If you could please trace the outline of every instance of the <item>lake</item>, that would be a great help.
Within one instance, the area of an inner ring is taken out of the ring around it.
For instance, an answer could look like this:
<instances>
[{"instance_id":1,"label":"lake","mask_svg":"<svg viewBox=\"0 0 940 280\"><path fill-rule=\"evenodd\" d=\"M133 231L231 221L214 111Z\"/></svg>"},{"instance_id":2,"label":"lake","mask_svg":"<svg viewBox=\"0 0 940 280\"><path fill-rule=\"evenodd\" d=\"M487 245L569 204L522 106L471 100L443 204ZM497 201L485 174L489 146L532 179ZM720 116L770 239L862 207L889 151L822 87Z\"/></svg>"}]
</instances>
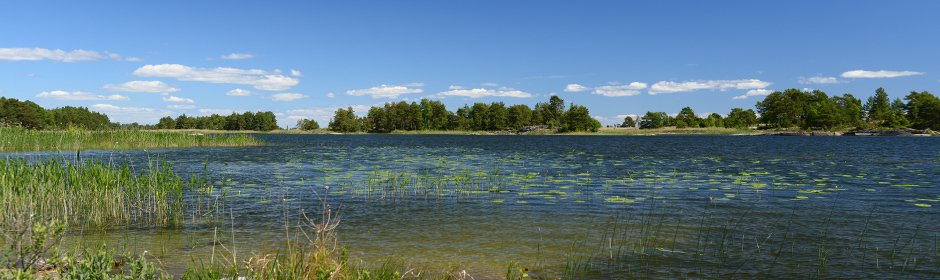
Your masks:
<instances>
[{"instance_id":1,"label":"lake","mask_svg":"<svg viewBox=\"0 0 940 280\"><path fill-rule=\"evenodd\" d=\"M125 151L84 151L81 158L145 165L155 159L166 160L181 176L206 175L215 187L204 191L224 202L225 206L190 214L192 221L176 229L128 228L71 233L67 242L103 242L137 252L146 250L176 274L198 259L218 258L219 240L240 257L278 252L301 211L317 217L325 199L341 216L338 238L351 256L371 263L393 259L430 272L457 266L479 279L502 277L511 263L538 277L574 276L581 278L651 277L658 278L797 278L820 277L861 278L940 278L940 138L932 137L619 136L505 136L390 135L258 135L270 145L260 147Z\"/></svg>"}]
</instances>

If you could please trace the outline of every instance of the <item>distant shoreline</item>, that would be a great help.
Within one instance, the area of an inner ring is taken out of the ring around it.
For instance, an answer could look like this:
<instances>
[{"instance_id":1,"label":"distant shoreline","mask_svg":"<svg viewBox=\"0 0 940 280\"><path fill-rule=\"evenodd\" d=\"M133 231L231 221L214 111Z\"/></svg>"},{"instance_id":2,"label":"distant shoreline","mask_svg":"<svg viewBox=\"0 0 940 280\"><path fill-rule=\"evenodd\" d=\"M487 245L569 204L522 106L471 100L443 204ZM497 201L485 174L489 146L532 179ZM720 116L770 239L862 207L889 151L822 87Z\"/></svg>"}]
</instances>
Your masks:
<instances>
[{"instance_id":1,"label":"distant shoreline","mask_svg":"<svg viewBox=\"0 0 940 280\"><path fill-rule=\"evenodd\" d=\"M393 131L389 133L369 133L365 132L347 133L339 133L324 129L319 129L310 131L292 130L277 130L264 132L260 131L226 131L204 130L183 130L185 131L211 133L255 133L278 134L322 134L355 135L380 134L393 135L507 135L519 136L534 135L539 136L548 135L571 136L654 136L677 135L715 135L738 136L827 136L831 137L838 136L940 136L940 133L929 131L922 131L906 129L882 130L852 130L830 131L795 130L768 130L725 128L680 128L669 127L653 129L623 128L600 128L598 132L584 132L558 133L548 129L532 131L527 133L518 133L506 131L478 131L456 130L427 130L405 131Z\"/></svg>"}]
</instances>

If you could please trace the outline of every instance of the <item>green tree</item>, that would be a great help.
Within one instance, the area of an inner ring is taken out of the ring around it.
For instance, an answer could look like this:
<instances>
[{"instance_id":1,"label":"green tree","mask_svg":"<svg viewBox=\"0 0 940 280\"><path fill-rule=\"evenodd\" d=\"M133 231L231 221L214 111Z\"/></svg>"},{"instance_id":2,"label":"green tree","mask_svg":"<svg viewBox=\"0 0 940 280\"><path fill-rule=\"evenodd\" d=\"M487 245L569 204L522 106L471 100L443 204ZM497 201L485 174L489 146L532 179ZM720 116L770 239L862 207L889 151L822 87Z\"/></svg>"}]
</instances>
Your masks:
<instances>
[{"instance_id":1,"label":"green tree","mask_svg":"<svg viewBox=\"0 0 940 280\"><path fill-rule=\"evenodd\" d=\"M733 108L730 112L728 116L724 120L724 126L728 128L747 128L757 124L758 120L754 111L750 109L745 110L741 108Z\"/></svg>"},{"instance_id":2,"label":"green tree","mask_svg":"<svg viewBox=\"0 0 940 280\"><path fill-rule=\"evenodd\" d=\"M29 129L43 129L48 121L48 112L40 106L30 101L21 101L16 99L0 97L0 126L17 126Z\"/></svg>"},{"instance_id":3,"label":"green tree","mask_svg":"<svg viewBox=\"0 0 940 280\"><path fill-rule=\"evenodd\" d=\"M720 114L714 113L710 113L708 117L702 120L702 125L705 127L723 127L724 125L724 119Z\"/></svg>"},{"instance_id":4,"label":"green tree","mask_svg":"<svg viewBox=\"0 0 940 280\"><path fill-rule=\"evenodd\" d=\"M167 116L162 118L158 121L157 128L159 129L175 129L176 126L175 121L172 117Z\"/></svg>"},{"instance_id":5,"label":"green tree","mask_svg":"<svg viewBox=\"0 0 940 280\"><path fill-rule=\"evenodd\" d=\"M353 110L350 106L346 109L341 108L336 111L334 116L328 126L330 130L338 132L342 132L346 133L351 132L356 132L361 130L360 121L355 115Z\"/></svg>"},{"instance_id":6,"label":"green tree","mask_svg":"<svg viewBox=\"0 0 940 280\"><path fill-rule=\"evenodd\" d=\"M511 129L518 130L522 129L523 127L531 125L531 121L533 112L529 106L522 104L518 104L509 107L508 112L508 125Z\"/></svg>"},{"instance_id":7,"label":"green tree","mask_svg":"<svg viewBox=\"0 0 940 280\"><path fill-rule=\"evenodd\" d=\"M926 91L920 92L912 91L905 99L907 102L904 107L906 113L906 117L910 122L912 128L923 129L940 130L940 99L934 95Z\"/></svg>"},{"instance_id":8,"label":"green tree","mask_svg":"<svg viewBox=\"0 0 940 280\"><path fill-rule=\"evenodd\" d=\"M795 88L791 88L782 92L778 91L772 93L756 104L757 111L761 116L761 122L771 127L783 128L796 127L802 126L805 118L806 110L806 104L809 97L807 93Z\"/></svg>"},{"instance_id":9,"label":"green tree","mask_svg":"<svg viewBox=\"0 0 940 280\"><path fill-rule=\"evenodd\" d=\"M498 131L505 130L508 126L509 120L508 115L509 115L508 111L503 102L492 102L488 107L486 115L487 121L487 129L493 131Z\"/></svg>"},{"instance_id":10,"label":"green tree","mask_svg":"<svg viewBox=\"0 0 940 280\"><path fill-rule=\"evenodd\" d=\"M887 94L883 88L879 87L876 91L875 95L868 98L867 101L863 107L865 114L865 119L868 123L877 127L892 127L897 121L896 119L892 120L893 118L890 101Z\"/></svg>"},{"instance_id":11,"label":"green tree","mask_svg":"<svg viewBox=\"0 0 940 280\"><path fill-rule=\"evenodd\" d=\"M558 132L571 132L584 131L597 132L600 126L600 122L591 117L589 111L586 107L572 104L568 110L563 115L561 125Z\"/></svg>"},{"instance_id":12,"label":"green tree","mask_svg":"<svg viewBox=\"0 0 940 280\"><path fill-rule=\"evenodd\" d=\"M648 112L640 119L639 128L642 129L653 129L665 127L669 116L664 112Z\"/></svg>"},{"instance_id":13,"label":"green tree","mask_svg":"<svg viewBox=\"0 0 940 280\"><path fill-rule=\"evenodd\" d=\"M690 107L683 107L680 111L676 117L674 118L675 122L675 126L678 128L695 127L699 127L700 120L699 118Z\"/></svg>"},{"instance_id":14,"label":"green tree","mask_svg":"<svg viewBox=\"0 0 940 280\"><path fill-rule=\"evenodd\" d=\"M488 113L489 107L486 103L474 103L469 112L470 124L470 129L475 130L485 130L489 127L488 120Z\"/></svg>"},{"instance_id":15,"label":"green tree","mask_svg":"<svg viewBox=\"0 0 940 280\"><path fill-rule=\"evenodd\" d=\"M624 120L620 126L626 128L631 128L636 127L636 123L632 116L626 116L624 119Z\"/></svg>"},{"instance_id":16,"label":"green tree","mask_svg":"<svg viewBox=\"0 0 940 280\"><path fill-rule=\"evenodd\" d=\"M301 119L297 121L296 127L301 130L305 131L309 131L319 129L320 127L318 123L314 120L306 119Z\"/></svg>"}]
</instances>

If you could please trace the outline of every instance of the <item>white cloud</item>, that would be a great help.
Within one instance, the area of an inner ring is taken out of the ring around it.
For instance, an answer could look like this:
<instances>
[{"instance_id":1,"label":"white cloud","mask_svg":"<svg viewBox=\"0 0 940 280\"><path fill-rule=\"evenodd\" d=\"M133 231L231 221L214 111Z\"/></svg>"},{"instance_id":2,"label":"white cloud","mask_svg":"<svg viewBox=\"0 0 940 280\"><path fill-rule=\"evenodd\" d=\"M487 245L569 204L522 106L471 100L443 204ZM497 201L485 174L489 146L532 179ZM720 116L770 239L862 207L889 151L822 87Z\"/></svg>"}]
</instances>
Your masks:
<instances>
[{"instance_id":1,"label":"white cloud","mask_svg":"<svg viewBox=\"0 0 940 280\"><path fill-rule=\"evenodd\" d=\"M126 92L136 92L159 93L168 93L177 92L178 89L160 81L130 81L120 84L106 84L104 88L111 91Z\"/></svg>"},{"instance_id":2,"label":"white cloud","mask_svg":"<svg viewBox=\"0 0 940 280\"><path fill-rule=\"evenodd\" d=\"M302 77L303 75L301 71L293 69L291 69L290 72L291 76L298 77Z\"/></svg>"},{"instance_id":3,"label":"white cloud","mask_svg":"<svg viewBox=\"0 0 940 280\"><path fill-rule=\"evenodd\" d=\"M581 92L586 91L591 89L589 88L579 84L567 84L564 90L564 92Z\"/></svg>"},{"instance_id":4,"label":"white cloud","mask_svg":"<svg viewBox=\"0 0 940 280\"><path fill-rule=\"evenodd\" d=\"M734 89L759 89L766 88L772 84L769 82L763 81L756 79L743 79L739 80L718 80L696 81L677 82L667 81L661 81L652 85L649 91L651 95L662 93L666 93L685 92L701 90L717 90L724 91Z\"/></svg>"},{"instance_id":5,"label":"white cloud","mask_svg":"<svg viewBox=\"0 0 940 280\"><path fill-rule=\"evenodd\" d=\"M252 93L250 91L238 88L231 90L226 93L227 96L250 96Z\"/></svg>"},{"instance_id":6,"label":"white cloud","mask_svg":"<svg viewBox=\"0 0 940 280\"><path fill-rule=\"evenodd\" d=\"M329 92L327 95L328 98L335 98L335 94L333 92Z\"/></svg>"},{"instance_id":7,"label":"white cloud","mask_svg":"<svg viewBox=\"0 0 940 280\"><path fill-rule=\"evenodd\" d=\"M923 75L923 72L907 71L893 71L881 70L877 71L857 70L853 70L851 71L847 71L841 74L842 77L847 78L891 78L908 76Z\"/></svg>"},{"instance_id":8,"label":"white cloud","mask_svg":"<svg viewBox=\"0 0 940 280\"><path fill-rule=\"evenodd\" d=\"M486 83L482 83L481 86L488 87L496 87L500 85L498 83L488 82L484 82Z\"/></svg>"},{"instance_id":9,"label":"white cloud","mask_svg":"<svg viewBox=\"0 0 940 280\"><path fill-rule=\"evenodd\" d=\"M103 54L96 51L80 50L82 49L67 51L59 49L54 50L41 48L0 48L0 60L21 61L28 61L49 60L65 62L91 61L109 58L115 58L120 59L119 55L108 53Z\"/></svg>"},{"instance_id":10,"label":"white cloud","mask_svg":"<svg viewBox=\"0 0 940 280\"><path fill-rule=\"evenodd\" d=\"M267 90L271 91L282 90L286 90L298 84L299 80L273 72L254 69L244 69L219 67L215 68L198 68L177 64L161 64L157 65L146 65L136 69L133 73L134 75L148 77L161 77L174 78L185 81L196 81L212 83L231 84L239 84L250 85L260 90Z\"/></svg>"},{"instance_id":11,"label":"white cloud","mask_svg":"<svg viewBox=\"0 0 940 280\"><path fill-rule=\"evenodd\" d=\"M144 60L138 57L129 57L125 59L126 61L131 62L140 62Z\"/></svg>"},{"instance_id":12,"label":"white cloud","mask_svg":"<svg viewBox=\"0 0 940 280\"><path fill-rule=\"evenodd\" d=\"M122 107L109 104L95 104L89 107L91 110L103 113L109 116L112 120L125 123L132 122L154 123L161 117L169 115L173 112L164 110L141 107Z\"/></svg>"},{"instance_id":13,"label":"white cloud","mask_svg":"<svg viewBox=\"0 0 940 280\"><path fill-rule=\"evenodd\" d=\"M801 84L836 84L842 82L835 77L814 76L812 77L800 77L798 81Z\"/></svg>"},{"instance_id":14,"label":"white cloud","mask_svg":"<svg viewBox=\"0 0 940 280\"><path fill-rule=\"evenodd\" d=\"M220 109L202 108L204 109L199 109L198 112L201 115L209 115L213 114L224 115L229 115L233 113L240 113L247 112L247 110L235 109Z\"/></svg>"},{"instance_id":15,"label":"white cloud","mask_svg":"<svg viewBox=\"0 0 940 280\"><path fill-rule=\"evenodd\" d=\"M43 91L35 96L41 98L46 98L62 100L125 100L129 99L125 96L119 95L98 95L94 93L77 91L73 92L64 91L58 90L53 91Z\"/></svg>"},{"instance_id":16,"label":"white cloud","mask_svg":"<svg viewBox=\"0 0 940 280\"><path fill-rule=\"evenodd\" d=\"M174 96L166 96L168 97L163 97L162 100L166 102L183 103L194 103L193 99L180 97Z\"/></svg>"},{"instance_id":17,"label":"white cloud","mask_svg":"<svg viewBox=\"0 0 940 280\"><path fill-rule=\"evenodd\" d=\"M166 107L170 109L184 110L195 109L196 107L195 105L183 104L173 104L171 105L167 105Z\"/></svg>"},{"instance_id":18,"label":"white cloud","mask_svg":"<svg viewBox=\"0 0 940 280\"><path fill-rule=\"evenodd\" d=\"M505 97L526 98L534 96L527 92L522 91L510 88L490 89L479 88L467 89L463 89L462 87L459 89L453 89L436 94L437 97L444 98L452 96L472 98L473 99L485 97Z\"/></svg>"},{"instance_id":19,"label":"white cloud","mask_svg":"<svg viewBox=\"0 0 940 280\"><path fill-rule=\"evenodd\" d=\"M747 91L744 95L742 95L733 97L732 99L745 99L749 97L758 96L764 96L768 95L773 92L771 90L763 89L755 89Z\"/></svg>"},{"instance_id":20,"label":"white cloud","mask_svg":"<svg viewBox=\"0 0 940 280\"><path fill-rule=\"evenodd\" d=\"M291 101L299 99L306 98L307 96L297 93L280 93L276 94L272 94L272 99L275 101Z\"/></svg>"},{"instance_id":21,"label":"white cloud","mask_svg":"<svg viewBox=\"0 0 940 280\"><path fill-rule=\"evenodd\" d=\"M647 88L647 84L640 82L634 82L624 85L611 85L595 87L593 94L601 95L611 97L633 96L640 94L640 90Z\"/></svg>"},{"instance_id":22,"label":"white cloud","mask_svg":"<svg viewBox=\"0 0 940 280\"><path fill-rule=\"evenodd\" d=\"M339 108L345 109L349 107L352 107L355 114L361 116L367 115L368 111L373 105L365 105L357 104L358 105L340 106L320 107L286 110L289 119L298 119L303 118L316 120L322 125L328 122ZM380 105L374 105L375 106L382 106Z\"/></svg>"},{"instance_id":23,"label":"white cloud","mask_svg":"<svg viewBox=\"0 0 940 280\"><path fill-rule=\"evenodd\" d=\"M455 85L451 85L447 88L450 90L459 90L464 88L463 86Z\"/></svg>"},{"instance_id":24,"label":"white cloud","mask_svg":"<svg viewBox=\"0 0 940 280\"><path fill-rule=\"evenodd\" d=\"M383 98L389 98L393 99L405 94L413 94L422 93L424 90L417 88L412 88L423 86L423 83L409 83L411 84L399 85L382 85L364 89L348 90L345 94L353 96L370 96L374 99Z\"/></svg>"},{"instance_id":25,"label":"white cloud","mask_svg":"<svg viewBox=\"0 0 940 280\"><path fill-rule=\"evenodd\" d=\"M248 59L253 58L256 56L255 55L248 53L232 53L225 55L221 56L222 59L235 60Z\"/></svg>"}]
</instances>

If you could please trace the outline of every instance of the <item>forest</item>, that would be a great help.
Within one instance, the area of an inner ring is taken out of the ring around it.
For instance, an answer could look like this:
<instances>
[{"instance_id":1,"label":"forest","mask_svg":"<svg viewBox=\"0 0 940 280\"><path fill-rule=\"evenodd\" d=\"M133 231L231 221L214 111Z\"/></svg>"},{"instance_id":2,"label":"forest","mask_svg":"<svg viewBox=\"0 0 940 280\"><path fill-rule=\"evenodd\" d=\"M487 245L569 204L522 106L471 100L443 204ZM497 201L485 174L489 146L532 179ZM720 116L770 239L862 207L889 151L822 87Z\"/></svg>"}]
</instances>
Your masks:
<instances>
[{"instance_id":1,"label":"forest","mask_svg":"<svg viewBox=\"0 0 940 280\"><path fill-rule=\"evenodd\" d=\"M387 103L382 107L371 107L365 117L357 117L352 108L338 109L327 127L331 130L338 132L370 132L385 133L397 130L413 131L430 130L514 131L533 126L538 126L563 132L587 131L596 132L601 126L599 121L590 116L588 108L580 105L572 104L566 109L565 101L557 96L551 96L548 102L538 102L533 109L524 104L506 106L503 102L481 103L480 102L458 108L456 112L448 111L445 105L439 101L423 99L419 102L408 103L404 101Z\"/></svg>"},{"instance_id":2,"label":"forest","mask_svg":"<svg viewBox=\"0 0 940 280\"><path fill-rule=\"evenodd\" d=\"M793 88L774 92L757 102L754 109L733 108L727 115L714 113L701 117L690 107L684 107L675 116L662 112L647 112L636 119L626 116L619 127L637 127L641 129L705 127L823 130L882 129L906 128L940 130L940 98L926 91L913 91L902 98L891 99L882 87L864 102L850 93L830 96L821 90L806 91ZM458 108L455 112L449 111L441 101L423 99L418 102L390 102L381 107L372 106L364 116L358 116L351 107L338 109L327 126L329 130L337 132L359 132L386 133L398 130L411 131L446 130L473 131L517 131L532 127L549 129L559 132L595 132L601 127L600 122L592 117L587 107L575 104L566 105L564 100L557 96L551 96L547 102L537 102L534 107L522 104L508 106L502 102L484 103L480 102ZM278 129L276 115L272 112L248 112L225 115L162 117L156 125L124 124L114 123L104 114L92 111L87 108L67 106L53 109L46 109L31 101L0 97L0 126L12 126L38 130L76 128L99 130L127 128L140 129L185 129L269 131ZM304 130L321 129L315 120L302 119L297 122L297 128Z\"/></svg>"}]
</instances>

